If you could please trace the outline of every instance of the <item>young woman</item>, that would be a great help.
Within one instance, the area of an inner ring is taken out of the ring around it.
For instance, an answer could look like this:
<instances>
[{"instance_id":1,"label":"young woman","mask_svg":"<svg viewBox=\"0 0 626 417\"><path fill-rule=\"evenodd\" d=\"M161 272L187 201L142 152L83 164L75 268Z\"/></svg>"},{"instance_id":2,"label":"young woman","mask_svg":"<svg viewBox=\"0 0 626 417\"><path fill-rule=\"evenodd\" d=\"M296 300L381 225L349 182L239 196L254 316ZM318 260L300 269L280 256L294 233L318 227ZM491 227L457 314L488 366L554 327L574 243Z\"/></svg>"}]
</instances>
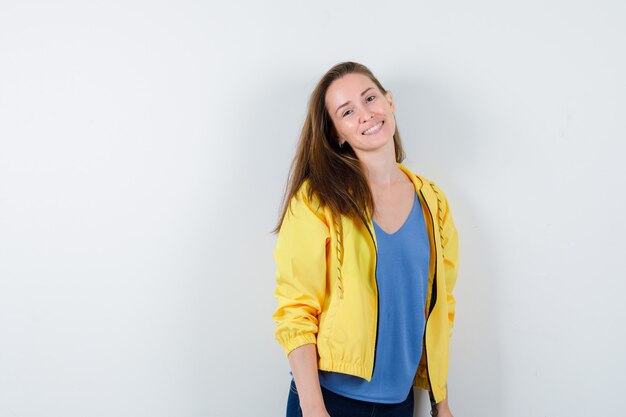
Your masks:
<instances>
[{"instance_id":1,"label":"young woman","mask_svg":"<svg viewBox=\"0 0 626 417\"><path fill-rule=\"evenodd\" d=\"M436 185L402 165L404 155L395 119L392 96L365 66L351 61L335 65L323 76L313 91L292 168L281 217L275 230L279 234L274 254L277 266L275 295L279 304L272 318L278 324L274 335L288 356L292 377L286 416L322 417L395 416L413 416L413 386L429 390L433 415L450 416L446 383L449 357L449 340L454 320L455 302L452 292L457 276L458 238L446 197Z\"/></svg>"}]
</instances>

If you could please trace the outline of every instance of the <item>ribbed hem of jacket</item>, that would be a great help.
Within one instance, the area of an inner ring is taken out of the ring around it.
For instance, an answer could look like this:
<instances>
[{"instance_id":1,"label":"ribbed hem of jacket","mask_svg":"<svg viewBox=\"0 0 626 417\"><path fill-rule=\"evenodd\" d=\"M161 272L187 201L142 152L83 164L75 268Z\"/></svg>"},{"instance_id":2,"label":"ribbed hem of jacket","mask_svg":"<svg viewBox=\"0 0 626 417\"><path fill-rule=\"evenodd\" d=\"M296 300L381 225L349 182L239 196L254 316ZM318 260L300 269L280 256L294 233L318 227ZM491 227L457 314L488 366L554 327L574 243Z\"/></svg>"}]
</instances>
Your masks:
<instances>
[{"instance_id":1,"label":"ribbed hem of jacket","mask_svg":"<svg viewBox=\"0 0 626 417\"><path fill-rule=\"evenodd\" d=\"M318 369L325 371L339 372L348 374L356 376L370 381L371 377L370 372L368 372L365 366L361 366L346 362L336 361L332 361L328 359L320 359L318 365Z\"/></svg>"}]
</instances>

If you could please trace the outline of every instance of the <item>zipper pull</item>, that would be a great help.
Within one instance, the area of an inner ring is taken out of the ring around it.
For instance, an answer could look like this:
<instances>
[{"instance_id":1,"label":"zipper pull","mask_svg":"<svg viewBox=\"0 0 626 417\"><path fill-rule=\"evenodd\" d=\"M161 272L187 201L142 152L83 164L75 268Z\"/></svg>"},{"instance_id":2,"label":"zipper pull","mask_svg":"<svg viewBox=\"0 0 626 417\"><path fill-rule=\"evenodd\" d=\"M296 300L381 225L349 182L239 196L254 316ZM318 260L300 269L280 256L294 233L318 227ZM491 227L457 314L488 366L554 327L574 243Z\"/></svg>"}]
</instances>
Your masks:
<instances>
[{"instance_id":1,"label":"zipper pull","mask_svg":"<svg viewBox=\"0 0 626 417\"><path fill-rule=\"evenodd\" d=\"M430 415L433 417L437 417L438 415L438 411L435 403L433 403L431 404L431 408Z\"/></svg>"},{"instance_id":2,"label":"zipper pull","mask_svg":"<svg viewBox=\"0 0 626 417\"><path fill-rule=\"evenodd\" d=\"M430 394L430 398L431 408L430 415L433 417L437 417L438 415L438 411L436 407L436 403L434 397L434 395L431 390L429 393Z\"/></svg>"}]
</instances>

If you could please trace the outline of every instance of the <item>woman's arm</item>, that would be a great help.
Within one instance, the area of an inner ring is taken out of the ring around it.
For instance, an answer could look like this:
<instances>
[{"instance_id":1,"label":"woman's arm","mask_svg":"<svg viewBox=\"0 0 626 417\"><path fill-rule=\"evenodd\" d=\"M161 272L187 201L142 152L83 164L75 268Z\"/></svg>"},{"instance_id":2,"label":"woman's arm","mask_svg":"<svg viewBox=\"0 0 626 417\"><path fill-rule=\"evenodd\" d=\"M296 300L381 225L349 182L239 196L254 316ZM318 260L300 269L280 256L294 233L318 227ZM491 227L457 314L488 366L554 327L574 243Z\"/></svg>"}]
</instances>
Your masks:
<instances>
[{"instance_id":1,"label":"woman's arm","mask_svg":"<svg viewBox=\"0 0 626 417\"><path fill-rule=\"evenodd\" d=\"M276 285L274 294L278 301L278 305L272 317L276 323L275 336L287 356L295 349L306 344L315 344L318 330L318 319L322 311L326 295L327 253L327 244L330 239L330 231L322 212L316 208L317 204L313 204L306 198L306 188L301 188L297 195L293 198L282 222L274 253L277 267L276 272Z\"/></svg>"},{"instance_id":2,"label":"woman's arm","mask_svg":"<svg viewBox=\"0 0 626 417\"><path fill-rule=\"evenodd\" d=\"M317 350L315 344L305 344L291 351L288 357L298 393L300 404L304 417L329 417L324 404L318 375L317 358Z\"/></svg>"},{"instance_id":3,"label":"woman's arm","mask_svg":"<svg viewBox=\"0 0 626 417\"><path fill-rule=\"evenodd\" d=\"M272 317L277 324L275 336L284 349L291 367L304 417L329 417L324 405L318 374L316 341L318 329L318 319L322 311L326 294L327 246L330 236L329 227L317 201L310 201L307 197L306 186L303 186L292 200L282 222L274 254L277 266L275 295L278 301L278 306Z\"/></svg>"},{"instance_id":4,"label":"woman's arm","mask_svg":"<svg viewBox=\"0 0 626 417\"><path fill-rule=\"evenodd\" d=\"M459 246L458 233L451 215L449 202L442 190L433 184L433 188L438 196L438 201L442 206L440 207L442 215L440 219L443 244L444 248L444 271L446 291L446 299L448 312L449 332L449 336L451 336L454 324L456 305L456 300L452 293L456 282L458 270ZM442 401L436 404L437 417L453 417L448 404L449 391L446 385L446 398Z\"/></svg>"}]
</instances>

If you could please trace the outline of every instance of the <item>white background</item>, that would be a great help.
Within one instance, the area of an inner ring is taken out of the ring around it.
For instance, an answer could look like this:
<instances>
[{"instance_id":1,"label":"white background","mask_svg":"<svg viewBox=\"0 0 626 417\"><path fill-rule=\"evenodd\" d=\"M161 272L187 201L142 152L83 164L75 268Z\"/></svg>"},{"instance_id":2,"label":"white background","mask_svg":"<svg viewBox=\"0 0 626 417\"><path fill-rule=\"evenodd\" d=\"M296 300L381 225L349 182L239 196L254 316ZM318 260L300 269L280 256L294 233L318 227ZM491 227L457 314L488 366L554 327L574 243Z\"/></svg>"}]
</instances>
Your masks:
<instances>
[{"instance_id":1,"label":"white background","mask_svg":"<svg viewBox=\"0 0 626 417\"><path fill-rule=\"evenodd\" d=\"M460 235L461 255L449 383L451 407L456 417L620 415L626 366L624 243L626 120L626 7L622 1L449 1L361 2L59 1L1 1L0 6L0 416L282 416L290 382L287 359L273 337L274 283L273 228L310 91L325 71L339 61L354 60L369 66L396 100L398 125L407 151L406 166L433 180L447 192ZM423 395L416 415L426 415Z\"/></svg>"}]
</instances>

